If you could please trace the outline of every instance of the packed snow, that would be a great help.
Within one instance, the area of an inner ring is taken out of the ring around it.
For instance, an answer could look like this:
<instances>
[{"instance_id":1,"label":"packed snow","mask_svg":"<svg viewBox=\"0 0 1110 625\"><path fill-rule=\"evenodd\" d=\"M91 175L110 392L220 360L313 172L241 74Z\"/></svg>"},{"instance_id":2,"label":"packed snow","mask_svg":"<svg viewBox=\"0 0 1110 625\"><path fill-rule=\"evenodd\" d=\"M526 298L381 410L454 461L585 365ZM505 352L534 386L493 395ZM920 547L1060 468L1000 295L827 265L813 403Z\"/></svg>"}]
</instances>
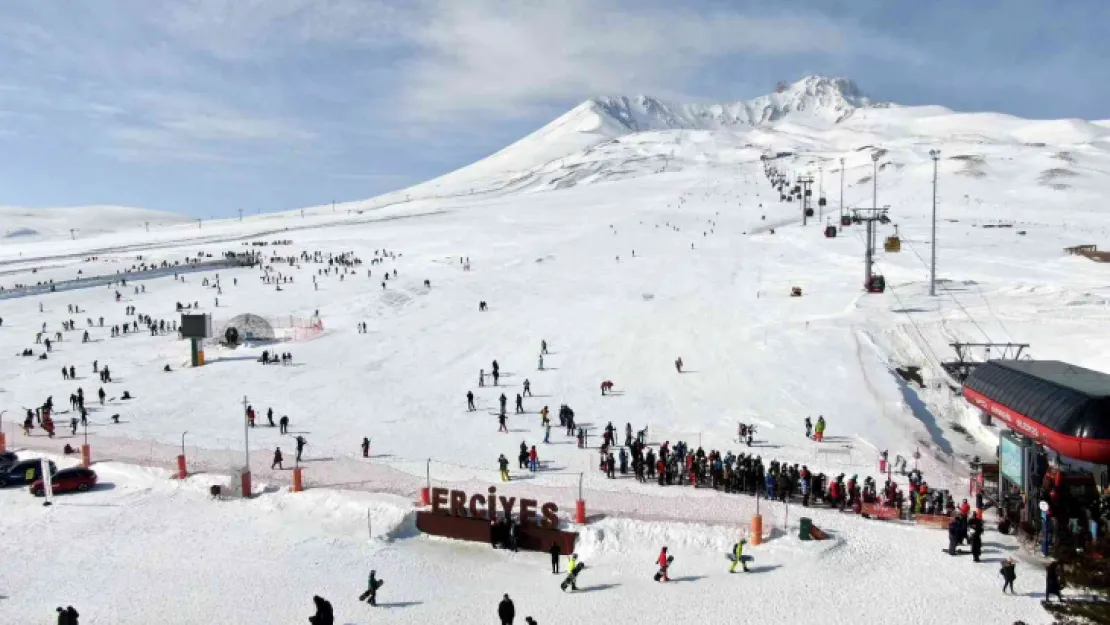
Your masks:
<instances>
[{"instance_id":1,"label":"packed snow","mask_svg":"<svg viewBox=\"0 0 1110 625\"><path fill-rule=\"evenodd\" d=\"M1107 195L1106 125L1077 121L1033 122L1005 116L956 114L939 107L879 106L843 83L803 81L782 91L802 99L753 125L625 124L589 102L490 159L414 188L366 201L242 219L126 229L72 240L62 231L50 242L12 237L0 241L0 341L0 400L9 447L54 453L85 440L68 429L69 411L56 416L60 434L23 436L16 421L49 395L62 407L79 385L89 400L88 438L106 486L43 511L23 490L3 492L5 528L35 527L63 546L39 564L7 571L0 606L30 620L57 603L78 603L93 623L301 620L315 592L333 598L343 623L373 620L354 600L372 566L387 580L394 622L439 622L463 611L491 619L503 591L540 622L592 622L597 610L630 602L649 613L678 609L720 621L741 609L726 584L744 587L743 615L759 622L1048 620L1035 600L1001 596L997 567L942 555L943 532L819 511L810 514L835 540L806 545L791 537L801 511L762 503L769 543L753 551L760 572L738 580L724 573L722 552L745 531L758 503L751 497L607 478L597 468L601 428L648 428L648 442L752 453L835 475L879 476L877 458L915 455L928 483L966 497L968 459L993 457L996 435L952 392L940 368L954 340L1027 341L1034 356L1110 371L1106 266L1062 252L1065 245L1106 244L1107 220L1096 199ZM606 517L578 530L589 567L581 585L606 591L562 598L542 559L411 535L411 503L424 483L473 490L498 481L497 455L513 459L507 493L558 502L565 520L582 487L590 513ZM290 341L230 348L209 344L204 367L189 368L189 342L145 329L115 337L109 330L142 314L172 323L179 302L223 321L247 312L269 318ZM879 205L889 205L893 225L880 227L879 239L899 233L903 251L875 257L889 287L885 295L864 295L862 226L823 237L826 221L837 222L842 175L845 207L871 206L875 171ZM97 276L226 252L259 251L267 266L131 277L127 283L21 298L14 285ZM248 502L208 502L206 488L242 464L244 399L260 416L248 435L259 498ZM798 203L781 202L763 175L763 155L788 174L812 173L828 204L803 227ZM289 471L267 469L276 446L291 460L296 435L305 436L306 493L286 493ZM555 425L545 445L538 412L564 404L589 428L589 450ZM650 582L650 562L664 540L682 549L680 583L660 590ZM940 148L936 295L929 296L933 148ZM179 484L158 472L172 466L183 445L192 471L208 471ZM539 448L540 472L515 469L520 442ZM1018 552L1008 538L989 533L988 558ZM824 443L804 436L803 419L828 419ZM103 407L92 361L113 371ZM292 365L260 365L262 350L291 353ZM45 338L64 335L44 361L35 338L46 323ZM498 433L497 397L506 393L510 433ZM477 386L494 359L502 366L500 386ZM291 420L288 436L265 423L269 408ZM94 531L126 520L127 545L113 552L119 534ZM922 388L894 374L895 367L921 367ZM757 427L752 449L736 439L740 422ZM525 379L532 384L521 415L511 409ZM340 253L363 262L321 274ZM323 333L283 331L319 319ZM114 566L64 566L69 555ZM196 581L171 588L177 569ZM158 554L128 571L136 553ZM467 411L466 391L475 392L479 410ZM59 369L72 365L78 380L63 380ZM603 380L613 380L616 394L600 395ZM369 459L358 448L364 436L372 439ZM1018 580L1039 577L1023 563ZM538 363L543 339L552 352Z\"/></svg>"}]
</instances>

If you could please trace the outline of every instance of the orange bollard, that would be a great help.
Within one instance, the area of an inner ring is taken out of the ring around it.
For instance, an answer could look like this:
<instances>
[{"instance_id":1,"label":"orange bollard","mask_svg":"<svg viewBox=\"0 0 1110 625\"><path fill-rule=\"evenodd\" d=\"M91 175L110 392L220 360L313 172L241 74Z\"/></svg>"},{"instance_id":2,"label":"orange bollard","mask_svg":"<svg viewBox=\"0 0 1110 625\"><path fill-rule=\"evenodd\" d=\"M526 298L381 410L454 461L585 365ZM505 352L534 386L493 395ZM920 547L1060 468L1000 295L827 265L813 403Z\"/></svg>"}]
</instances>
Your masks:
<instances>
[{"instance_id":1,"label":"orange bollard","mask_svg":"<svg viewBox=\"0 0 1110 625\"><path fill-rule=\"evenodd\" d=\"M584 500L577 500L576 503L575 518L575 522L579 524L586 524L586 508Z\"/></svg>"},{"instance_id":2,"label":"orange bollard","mask_svg":"<svg viewBox=\"0 0 1110 625\"><path fill-rule=\"evenodd\" d=\"M761 515L757 514L753 516L751 523L751 529L750 544L754 546L760 545L762 541L762 519Z\"/></svg>"},{"instance_id":3,"label":"orange bollard","mask_svg":"<svg viewBox=\"0 0 1110 625\"><path fill-rule=\"evenodd\" d=\"M178 472L177 477L182 480L186 479L187 476L186 459L185 455L177 455L177 466Z\"/></svg>"},{"instance_id":4,"label":"orange bollard","mask_svg":"<svg viewBox=\"0 0 1110 625\"><path fill-rule=\"evenodd\" d=\"M292 472L292 492L300 492L303 490L302 473L302 469L299 467L295 467Z\"/></svg>"},{"instance_id":5,"label":"orange bollard","mask_svg":"<svg viewBox=\"0 0 1110 625\"><path fill-rule=\"evenodd\" d=\"M87 444L82 444L80 449L81 453L81 460L83 468L89 468L91 464L91 446Z\"/></svg>"},{"instance_id":6,"label":"orange bollard","mask_svg":"<svg viewBox=\"0 0 1110 625\"><path fill-rule=\"evenodd\" d=\"M427 506L431 505L430 494L430 487L422 487L420 490L420 504L423 506Z\"/></svg>"},{"instance_id":7,"label":"orange bollard","mask_svg":"<svg viewBox=\"0 0 1110 625\"><path fill-rule=\"evenodd\" d=\"M2 452L6 451L6 437L5 433L1 432L0 433L0 452Z\"/></svg>"},{"instance_id":8,"label":"orange bollard","mask_svg":"<svg viewBox=\"0 0 1110 625\"><path fill-rule=\"evenodd\" d=\"M251 473L247 471L241 474L241 484L242 496L245 498L250 498L252 494L252 486Z\"/></svg>"}]
</instances>

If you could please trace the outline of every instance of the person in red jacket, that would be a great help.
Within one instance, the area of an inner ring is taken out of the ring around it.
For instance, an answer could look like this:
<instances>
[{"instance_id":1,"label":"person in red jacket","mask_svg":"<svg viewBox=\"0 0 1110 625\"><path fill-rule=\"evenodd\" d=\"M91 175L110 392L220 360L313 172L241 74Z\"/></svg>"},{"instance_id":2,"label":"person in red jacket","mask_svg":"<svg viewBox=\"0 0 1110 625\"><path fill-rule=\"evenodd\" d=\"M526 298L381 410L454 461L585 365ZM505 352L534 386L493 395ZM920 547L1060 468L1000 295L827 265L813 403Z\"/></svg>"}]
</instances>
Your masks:
<instances>
[{"instance_id":1,"label":"person in red jacket","mask_svg":"<svg viewBox=\"0 0 1110 625\"><path fill-rule=\"evenodd\" d=\"M959 506L959 511L960 515L965 517L965 518L969 515L970 511L970 506L967 500L965 498Z\"/></svg>"},{"instance_id":2,"label":"person in red jacket","mask_svg":"<svg viewBox=\"0 0 1110 625\"><path fill-rule=\"evenodd\" d=\"M657 561L659 567L659 571L655 577L656 581L662 581L666 582L669 581L668 572L670 561L667 551L667 546L663 546Z\"/></svg>"}]
</instances>

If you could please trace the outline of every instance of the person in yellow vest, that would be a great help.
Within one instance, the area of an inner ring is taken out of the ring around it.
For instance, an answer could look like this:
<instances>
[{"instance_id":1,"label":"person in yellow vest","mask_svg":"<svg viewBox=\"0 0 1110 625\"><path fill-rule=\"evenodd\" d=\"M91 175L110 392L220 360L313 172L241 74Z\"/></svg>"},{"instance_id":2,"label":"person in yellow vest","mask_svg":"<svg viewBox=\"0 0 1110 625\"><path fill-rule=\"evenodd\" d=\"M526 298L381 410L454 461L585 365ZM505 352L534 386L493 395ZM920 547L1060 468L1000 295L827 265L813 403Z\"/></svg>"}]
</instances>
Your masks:
<instances>
[{"instance_id":1,"label":"person in yellow vest","mask_svg":"<svg viewBox=\"0 0 1110 625\"><path fill-rule=\"evenodd\" d=\"M744 572L749 572L743 559L743 548L746 543L745 539L740 539L733 547L732 554L732 563L729 569L729 573L734 573L737 566L739 564Z\"/></svg>"},{"instance_id":2,"label":"person in yellow vest","mask_svg":"<svg viewBox=\"0 0 1110 625\"><path fill-rule=\"evenodd\" d=\"M826 426L823 416L819 416L815 426L815 432L814 439L819 442L823 441L823 436Z\"/></svg>"},{"instance_id":3,"label":"person in yellow vest","mask_svg":"<svg viewBox=\"0 0 1110 625\"><path fill-rule=\"evenodd\" d=\"M502 481L506 482L510 481L509 472L508 468L509 464L504 454L501 454L498 460L499 468Z\"/></svg>"}]
</instances>

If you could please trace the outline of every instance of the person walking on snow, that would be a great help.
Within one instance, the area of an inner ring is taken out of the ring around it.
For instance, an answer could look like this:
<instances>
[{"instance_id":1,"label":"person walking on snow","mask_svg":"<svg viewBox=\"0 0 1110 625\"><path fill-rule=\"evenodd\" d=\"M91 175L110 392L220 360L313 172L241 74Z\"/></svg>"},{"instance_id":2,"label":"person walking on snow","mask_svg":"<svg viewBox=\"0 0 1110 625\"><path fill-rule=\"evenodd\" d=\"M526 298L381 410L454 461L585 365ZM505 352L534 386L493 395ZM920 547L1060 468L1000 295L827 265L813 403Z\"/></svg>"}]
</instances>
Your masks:
<instances>
[{"instance_id":1,"label":"person walking on snow","mask_svg":"<svg viewBox=\"0 0 1110 625\"><path fill-rule=\"evenodd\" d=\"M364 437L361 444L362 456L364 458L369 458L370 444L370 440L368 437Z\"/></svg>"},{"instance_id":2,"label":"person walking on snow","mask_svg":"<svg viewBox=\"0 0 1110 625\"><path fill-rule=\"evenodd\" d=\"M745 539L740 539L733 547L733 551L731 555L732 563L729 569L729 573L734 573L737 565L739 564L744 572L748 572L743 556L743 548L746 543Z\"/></svg>"},{"instance_id":3,"label":"person walking on snow","mask_svg":"<svg viewBox=\"0 0 1110 625\"><path fill-rule=\"evenodd\" d=\"M302 436L298 435L295 439L296 445L296 462L300 462L302 458L303 449L307 443L306 439Z\"/></svg>"},{"instance_id":4,"label":"person walking on snow","mask_svg":"<svg viewBox=\"0 0 1110 625\"><path fill-rule=\"evenodd\" d=\"M521 414L525 412L523 406L522 399L523 401L522 395L518 394L516 395L515 410L515 414Z\"/></svg>"},{"instance_id":5,"label":"person walking on snow","mask_svg":"<svg viewBox=\"0 0 1110 625\"><path fill-rule=\"evenodd\" d=\"M269 427L275 427L275 424L273 418L273 412L272 408L268 408L267 413L267 418Z\"/></svg>"},{"instance_id":6,"label":"person walking on snow","mask_svg":"<svg viewBox=\"0 0 1110 625\"><path fill-rule=\"evenodd\" d=\"M1016 595L1013 584L1016 579L1015 562L1011 559L1007 558L1001 565L1000 573L1004 580L1003 593L1005 593L1008 586L1011 593Z\"/></svg>"},{"instance_id":7,"label":"person walking on snow","mask_svg":"<svg viewBox=\"0 0 1110 625\"><path fill-rule=\"evenodd\" d=\"M567 576L561 584L561 590L566 591L569 587L571 591L577 591L576 580L585 565L578 560L577 554L572 554L568 562Z\"/></svg>"},{"instance_id":8,"label":"person walking on snow","mask_svg":"<svg viewBox=\"0 0 1110 625\"><path fill-rule=\"evenodd\" d=\"M665 582L670 581L668 575L668 569L670 564L674 559L668 555L666 546L664 546L661 551L657 561L659 569L654 578L655 581L661 581Z\"/></svg>"},{"instance_id":9,"label":"person walking on snow","mask_svg":"<svg viewBox=\"0 0 1110 625\"><path fill-rule=\"evenodd\" d=\"M532 396L531 388L529 379L526 378L523 383L523 396Z\"/></svg>"},{"instance_id":10,"label":"person walking on snow","mask_svg":"<svg viewBox=\"0 0 1110 625\"><path fill-rule=\"evenodd\" d=\"M543 371L544 369L544 363L543 354L541 353L538 358L538 370Z\"/></svg>"},{"instance_id":11,"label":"person walking on snow","mask_svg":"<svg viewBox=\"0 0 1110 625\"><path fill-rule=\"evenodd\" d=\"M467 394L468 411L475 411L476 407L474 401L474 395L472 391L468 391Z\"/></svg>"},{"instance_id":12,"label":"person walking on snow","mask_svg":"<svg viewBox=\"0 0 1110 625\"><path fill-rule=\"evenodd\" d=\"M280 447L275 449L273 456L273 461L271 467L271 471L276 467L283 470L282 461L283 463L283 457L281 452Z\"/></svg>"},{"instance_id":13,"label":"person walking on snow","mask_svg":"<svg viewBox=\"0 0 1110 625\"><path fill-rule=\"evenodd\" d=\"M546 341L547 340L541 340L541 355L544 354L548 354L548 347Z\"/></svg>"},{"instance_id":14,"label":"person walking on snow","mask_svg":"<svg viewBox=\"0 0 1110 625\"><path fill-rule=\"evenodd\" d=\"M507 592L503 599L499 604L498 609L498 615L502 625L512 625L515 618L515 607Z\"/></svg>"},{"instance_id":15,"label":"person walking on snow","mask_svg":"<svg viewBox=\"0 0 1110 625\"><path fill-rule=\"evenodd\" d=\"M485 377L484 369L480 369L479 378L479 387L484 387L484 383Z\"/></svg>"},{"instance_id":16,"label":"person walking on snow","mask_svg":"<svg viewBox=\"0 0 1110 625\"><path fill-rule=\"evenodd\" d=\"M683 362L681 357L679 357L674 362L677 372L681 374L682 372Z\"/></svg>"},{"instance_id":17,"label":"person walking on snow","mask_svg":"<svg viewBox=\"0 0 1110 625\"><path fill-rule=\"evenodd\" d=\"M509 482L510 480L508 467L509 463L506 457L502 453L498 460L500 475L503 482Z\"/></svg>"},{"instance_id":18,"label":"person walking on snow","mask_svg":"<svg viewBox=\"0 0 1110 625\"><path fill-rule=\"evenodd\" d=\"M816 423L814 434L814 438L817 442L821 442L823 440L823 436L826 426L823 416L819 416L819 417Z\"/></svg>"},{"instance_id":19,"label":"person walking on snow","mask_svg":"<svg viewBox=\"0 0 1110 625\"><path fill-rule=\"evenodd\" d=\"M551 557L552 574L559 574L559 558L561 554L561 547L554 541L548 551Z\"/></svg>"},{"instance_id":20,"label":"person walking on snow","mask_svg":"<svg viewBox=\"0 0 1110 625\"><path fill-rule=\"evenodd\" d=\"M533 473L537 471L538 461L538 456L537 451L535 446L533 445L530 449L528 456L529 460L529 470Z\"/></svg>"},{"instance_id":21,"label":"person walking on snow","mask_svg":"<svg viewBox=\"0 0 1110 625\"><path fill-rule=\"evenodd\" d=\"M507 417L503 412L498 415L499 429L498 431L508 433L507 424Z\"/></svg>"},{"instance_id":22,"label":"person walking on snow","mask_svg":"<svg viewBox=\"0 0 1110 625\"><path fill-rule=\"evenodd\" d=\"M500 413L503 417L506 413L507 397L503 392L499 398L500 409Z\"/></svg>"},{"instance_id":23,"label":"person walking on snow","mask_svg":"<svg viewBox=\"0 0 1110 625\"><path fill-rule=\"evenodd\" d=\"M279 421L280 429L280 434L288 434L289 419L287 415L283 415Z\"/></svg>"},{"instance_id":24,"label":"person walking on snow","mask_svg":"<svg viewBox=\"0 0 1110 625\"><path fill-rule=\"evenodd\" d=\"M376 596L377 590L385 583L381 580L376 578L376 571L371 570L368 579L368 589L359 597L360 601L364 600L372 606L376 606Z\"/></svg>"}]
</instances>

